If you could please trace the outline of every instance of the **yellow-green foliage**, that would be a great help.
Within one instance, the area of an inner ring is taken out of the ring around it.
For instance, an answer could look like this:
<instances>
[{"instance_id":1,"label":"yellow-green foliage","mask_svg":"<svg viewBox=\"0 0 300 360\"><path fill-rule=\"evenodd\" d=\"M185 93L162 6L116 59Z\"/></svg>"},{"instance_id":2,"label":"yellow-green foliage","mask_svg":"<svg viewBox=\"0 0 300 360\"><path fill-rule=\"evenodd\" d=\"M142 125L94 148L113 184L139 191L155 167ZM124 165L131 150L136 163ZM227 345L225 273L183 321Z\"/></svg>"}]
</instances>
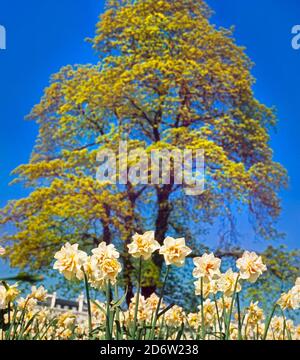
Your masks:
<instances>
[{"instance_id":1,"label":"yellow-green foliage","mask_svg":"<svg viewBox=\"0 0 300 360\"><path fill-rule=\"evenodd\" d=\"M273 111L255 99L252 88L251 62L242 48L236 45L230 30L218 29L208 21L211 13L203 0L142 0L134 1L116 0L107 2L106 10L98 22L95 37L90 40L100 60L96 65L66 66L54 75L39 104L34 107L29 117L39 125L39 135L29 163L21 166L15 172L17 179L33 190L28 197L9 203L3 211L1 222L14 224L15 232L3 238L12 245L9 255L12 265L38 267L49 265L51 252L63 241L76 241L87 247L102 241L126 240L134 231L147 228L148 224L156 224L156 231L172 225L175 230L181 226L184 217L192 228L194 221L210 221L217 216L228 215L228 204L238 203L247 207L253 215L258 233L266 238L272 238L276 233L271 224L280 212L280 204L277 194L286 181L286 171L275 161L269 143L269 130L277 122ZM182 187L158 185L146 187L129 184L123 187L100 184L95 180L96 151L104 147L116 149L120 139L128 139L130 148L144 145L148 150L154 147L204 149L206 161L206 193L195 199L185 197ZM167 216L162 221L161 212L166 210ZM153 212L147 209L152 206Z\"/></svg>"}]
</instances>

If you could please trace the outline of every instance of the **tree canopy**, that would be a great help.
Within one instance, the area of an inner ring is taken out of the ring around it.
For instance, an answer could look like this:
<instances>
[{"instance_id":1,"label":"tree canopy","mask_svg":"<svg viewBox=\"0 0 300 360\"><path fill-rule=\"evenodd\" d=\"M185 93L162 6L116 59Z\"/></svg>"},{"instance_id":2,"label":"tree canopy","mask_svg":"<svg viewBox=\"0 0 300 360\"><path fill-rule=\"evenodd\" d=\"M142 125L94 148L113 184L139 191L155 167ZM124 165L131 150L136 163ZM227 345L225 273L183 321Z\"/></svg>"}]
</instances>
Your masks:
<instances>
[{"instance_id":1,"label":"tree canopy","mask_svg":"<svg viewBox=\"0 0 300 360\"><path fill-rule=\"evenodd\" d=\"M231 30L219 28L210 23L211 11L203 0L109 0L97 24L95 37L89 40L100 60L96 63L63 67L51 80L39 104L34 107L29 117L39 125L39 134L29 162L15 169L16 180L32 190L26 198L9 202L2 211L1 224L13 224L14 228L2 239L10 244L9 257L12 266L40 269L48 267L54 251L65 241L76 241L84 247L90 247L102 241L116 243L123 249L124 279L130 290L132 267L126 247L134 232L155 229L157 239L161 244L167 232L180 236L186 236L190 246L196 248L201 240L201 227L206 225L210 226L219 219L225 219L227 226L223 229L227 245L233 235L233 221L236 211L245 210L257 234L264 239L273 239L278 235L274 223L280 214L281 207L278 192L286 183L286 170L274 160L270 142L270 132L276 124L276 113L256 99L253 90L252 64L242 47L236 44ZM198 196L186 196L183 185L175 184L173 177L170 184L145 185L131 183L113 185L96 181L96 158L99 150L107 148L117 150L120 140L128 140L128 150L141 147L149 151L153 149L203 149L205 156L205 192ZM149 275L149 286L155 287L158 275ZM150 271L158 271L162 264L157 260Z\"/></svg>"}]
</instances>

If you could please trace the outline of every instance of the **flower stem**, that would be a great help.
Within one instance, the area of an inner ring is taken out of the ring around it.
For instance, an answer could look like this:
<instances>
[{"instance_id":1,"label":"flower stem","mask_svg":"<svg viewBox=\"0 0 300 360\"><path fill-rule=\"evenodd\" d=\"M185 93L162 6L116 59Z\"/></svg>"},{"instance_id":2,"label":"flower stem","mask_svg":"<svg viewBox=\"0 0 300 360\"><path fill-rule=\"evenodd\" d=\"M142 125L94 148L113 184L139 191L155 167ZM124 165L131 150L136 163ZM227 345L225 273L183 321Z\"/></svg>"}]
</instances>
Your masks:
<instances>
[{"instance_id":1,"label":"flower stem","mask_svg":"<svg viewBox=\"0 0 300 360\"><path fill-rule=\"evenodd\" d=\"M203 341L205 337L205 326L204 321L205 323L204 312L204 306L203 289L203 279L201 276L200 280L201 298L201 330L201 336Z\"/></svg>"},{"instance_id":2,"label":"flower stem","mask_svg":"<svg viewBox=\"0 0 300 360\"><path fill-rule=\"evenodd\" d=\"M108 279L106 286L106 340L111 340L111 336L110 321L110 300L111 302L110 293L110 282Z\"/></svg>"},{"instance_id":3,"label":"flower stem","mask_svg":"<svg viewBox=\"0 0 300 360\"><path fill-rule=\"evenodd\" d=\"M242 340L242 322L241 317L240 302L239 295L237 292L236 297L237 304L238 316L238 339L241 340Z\"/></svg>"},{"instance_id":4,"label":"flower stem","mask_svg":"<svg viewBox=\"0 0 300 360\"><path fill-rule=\"evenodd\" d=\"M88 279L86 274L85 271L83 271L85 284L85 288L87 300L88 314L88 320L89 334L89 338L91 337L92 329L92 319L91 308L90 295L89 290Z\"/></svg>"},{"instance_id":5,"label":"flower stem","mask_svg":"<svg viewBox=\"0 0 300 360\"><path fill-rule=\"evenodd\" d=\"M265 326L265 332L264 330L263 340L266 340L267 336L271 321L274 315L276 308L278 305L276 302L273 307L272 311Z\"/></svg>"},{"instance_id":6,"label":"flower stem","mask_svg":"<svg viewBox=\"0 0 300 360\"><path fill-rule=\"evenodd\" d=\"M119 305L116 309L116 320L118 323L119 325L120 321L120 317L119 314L120 312ZM116 282L115 287L115 298L117 299L119 298L118 289L118 285ZM117 336L117 340L120 340L120 336L118 328L117 327L116 336Z\"/></svg>"},{"instance_id":7,"label":"flower stem","mask_svg":"<svg viewBox=\"0 0 300 360\"><path fill-rule=\"evenodd\" d=\"M164 294L166 284L167 280L169 274L170 266L167 266L166 274L165 277L159 299L156 309L153 322L152 325L151 333L151 337L149 338L153 339L155 334L155 329L157 321L160 308Z\"/></svg>"},{"instance_id":8,"label":"flower stem","mask_svg":"<svg viewBox=\"0 0 300 360\"><path fill-rule=\"evenodd\" d=\"M135 306L134 318L133 331L132 337L135 339L136 330L137 326L137 318L139 306L140 290L141 286L141 282L142 264L142 257L140 257L139 260L138 278L137 285L136 299L134 300L136 301Z\"/></svg>"},{"instance_id":9,"label":"flower stem","mask_svg":"<svg viewBox=\"0 0 300 360\"><path fill-rule=\"evenodd\" d=\"M233 293L232 295L231 304L228 316L226 327L226 334L225 339L227 340L229 339L230 331L231 318L232 316L233 308L235 300L235 296L237 292L237 288L239 279L240 278L240 274L238 274L235 284Z\"/></svg>"},{"instance_id":10,"label":"flower stem","mask_svg":"<svg viewBox=\"0 0 300 360\"><path fill-rule=\"evenodd\" d=\"M216 310L218 323L219 327L219 332L222 333L222 324L219 311L218 305L215 293L214 295L214 301Z\"/></svg>"}]
</instances>

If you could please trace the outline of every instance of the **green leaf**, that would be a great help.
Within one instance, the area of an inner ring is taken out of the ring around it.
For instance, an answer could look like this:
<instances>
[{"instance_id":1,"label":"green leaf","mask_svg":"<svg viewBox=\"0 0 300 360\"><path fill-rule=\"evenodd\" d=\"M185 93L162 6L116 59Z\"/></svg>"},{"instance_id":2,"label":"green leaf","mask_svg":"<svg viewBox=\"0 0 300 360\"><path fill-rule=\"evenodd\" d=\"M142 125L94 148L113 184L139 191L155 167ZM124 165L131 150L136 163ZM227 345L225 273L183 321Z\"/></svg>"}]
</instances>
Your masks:
<instances>
[{"instance_id":1,"label":"green leaf","mask_svg":"<svg viewBox=\"0 0 300 360\"><path fill-rule=\"evenodd\" d=\"M104 313L106 317L106 310L99 305L96 301L91 299L91 301L95 306L96 304L97 308L99 308L103 313L103 315Z\"/></svg>"},{"instance_id":2,"label":"green leaf","mask_svg":"<svg viewBox=\"0 0 300 360\"><path fill-rule=\"evenodd\" d=\"M171 309L171 308L175 306L175 305L176 304L172 303L169 305L158 314L157 318L161 317L161 316Z\"/></svg>"},{"instance_id":3,"label":"green leaf","mask_svg":"<svg viewBox=\"0 0 300 360\"><path fill-rule=\"evenodd\" d=\"M176 339L176 340L180 340L183 334L184 330L184 323L182 323L181 327L177 334Z\"/></svg>"},{"instance_id":4,"label":"green leaf","mask_svg":"<svg viewBox=\"0 0 300 360\"><path fill-rule=\"evenodd\" d=\"M114 302L112 302L112 309L116 309L115 308L120 306L125 302L127 293L128 292L128 288L126 288L126 290L122 297Z\"/></svg>"}]
</instances>

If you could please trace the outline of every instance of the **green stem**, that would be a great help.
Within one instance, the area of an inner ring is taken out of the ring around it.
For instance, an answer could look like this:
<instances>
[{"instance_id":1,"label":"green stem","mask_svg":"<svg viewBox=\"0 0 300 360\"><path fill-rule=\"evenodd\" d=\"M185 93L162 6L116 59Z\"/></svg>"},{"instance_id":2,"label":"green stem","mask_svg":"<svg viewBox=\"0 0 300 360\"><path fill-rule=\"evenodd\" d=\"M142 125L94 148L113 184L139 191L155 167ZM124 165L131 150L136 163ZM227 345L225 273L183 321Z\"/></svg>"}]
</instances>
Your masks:
<instances>
[{"instance_id":1,"label":"green stem","mask_svg":"<svg viewBox=\"0 0 300 360\"><path fill-rule=\"evenodd\" d=\"M237 292L236 297L238 313L238 339L241 340L242 340L242 324L241 317L240 302L239 295Z\"/></svg>"},{"instance_id":2,"label":"green stem","mask_svg":"<svg viewBox=\"0 0 300 360\"><path fill-rule=\"evenodd\" d=\"M239 279L240 278L240 274L238 274L237 278L235 283L234 290L231 301L231 304L228 316L226 327L226 334L225 339L228 340L229 338L230 332L230 328L231 320L235 298L237 288Z\"/></svg>"},{"instance_id":3,"label":"green stem","mask_svg":"<svg viewBox=\"0 0 300 360\"><path fill-rule=\"evenodd\" d=\"M276 302L274 305L271 313L266 324L264 334L263 336L263 340L266 340L267 336L271 321L274 315L276 308L278 305Z\"/></svg>"},{"instance_id":4,"label":"green stem","mask_svg":"<svg viewBox=\"0 0 300 360\"><path fill-rule=\"evenodd\" d=\"M152 325L151 335L151 339L154 339L156 323L157 323L159 311L160 311L160 308L164 294L166 284L167 280L169 274L170 266L167 266L167 268L165 278L163 284L163 285L159 299L155 313L154 318Z\"/></svg>"},{"instance_id":5,"label":"green stem","mask_svg":"<svg viewBox=\"0 0 300 360\"><path fill-rule=\"evenodd\" d=\"M222 325L219 312L217 301L215 293L214 295L214 299L215 305L217 316L218 323L219 327L219 332L223 333L222 332Z\"/></svg>"},{"instance_id":6,"label":"green stem","mask_svg":"<svg viewBox=\"0 0 300 360\"><path fill-rule=\"evenodd\" d=\"M134 300L136 301L135 306L134 319L133 330L133 334L132 335L134 340L135 338L136 331L137 325L137 318L139 306L140 290L141 286L141 282L142 264L142 257L140 257L139 260L138 278L137 285L136 299Z\"/></svg>"},{"instance_id":7,"label":"green stem","mask_svg":"<svg viewBox=\"0 0 300 360\"><path fill-rule=\"evenodd\" d=\"M111 302L110 295L110 282L108 279L106 286L106 340L111 340L111 336L110 321L110 300Z\"/></svg>"},{"instance_id":8,"label":"green stem","mask_svg":"<svg viewBox=\"0 0 300 360\"><path fill-rule=\"evenodd\" d=\"M30 298L28 296L26 300L25 299L24 308L22 310L20 318L15 326L13 334L13 338L11 339L15 340L16 333L20 325L21 328L23 326L23 322L25 317L26 309L28 302Z\"/></svg>"},{"instance_id":9,"label":"green stem","mask_svg":"<svg viewBox=\"0 0 300 360\"><path fill-rule=\"evenodd\" d=\"M119 305L116 309L116 320L120 325L120 312ZM116 282L115 287L115 298L118 299L119 297L118 290L118 286ZM119 330L117 328L116 336L117 334L117 340L120 340L121 334L119 334Z\"/></svg>"},{"instance_id":10,"label":"green stem","mask_svg":"<svg viewBox=\"0 0 300 360\"><path fill-rule=\"evenodd\" d=\"M204 313L204 306L203 289L203 279L201 276L200 281L201 297L201 332L202 338L204 341L205 335L205 327L204 320L205 322Z\"/></svg>"},{"instance_id":11,"label":"green stem","mask_svg":"<svg viewBox=\"0 0 300 360\"><path fill-rule=\"evenodd\" d=\"M287 331L288 339L288 340L292 340L291 335L288 329L287 328L287 324L285 315L283 310L280 306L280 308L284 322L283 336L283 340L285 340L285 335Z\"/></svg>"},{"instance_id":12,"label":"green stem","mask_svg":"<svg viewBox=\"0 0 300 360\"><path fill-rule=\"evenodd\" d=\"M91 337L92 331L92 319L91 306L90 295L88 282L88 278L84 270L83 271L85 284L85 288L87 300L88 314L88 320L89 334L89 338Z\"/></svg>"},{"instance_id":13,"label":"green stem","mask_svg":"<svg viewBox=\"0 0 300 360\"><path fill-rule=\"evenodd\" d=\"M248 336L247 333L248 329L249 319L247 319L247 321L245 325L244 335L244 339L247 340L248 340Z\"/></svg>"}]
</instances>

